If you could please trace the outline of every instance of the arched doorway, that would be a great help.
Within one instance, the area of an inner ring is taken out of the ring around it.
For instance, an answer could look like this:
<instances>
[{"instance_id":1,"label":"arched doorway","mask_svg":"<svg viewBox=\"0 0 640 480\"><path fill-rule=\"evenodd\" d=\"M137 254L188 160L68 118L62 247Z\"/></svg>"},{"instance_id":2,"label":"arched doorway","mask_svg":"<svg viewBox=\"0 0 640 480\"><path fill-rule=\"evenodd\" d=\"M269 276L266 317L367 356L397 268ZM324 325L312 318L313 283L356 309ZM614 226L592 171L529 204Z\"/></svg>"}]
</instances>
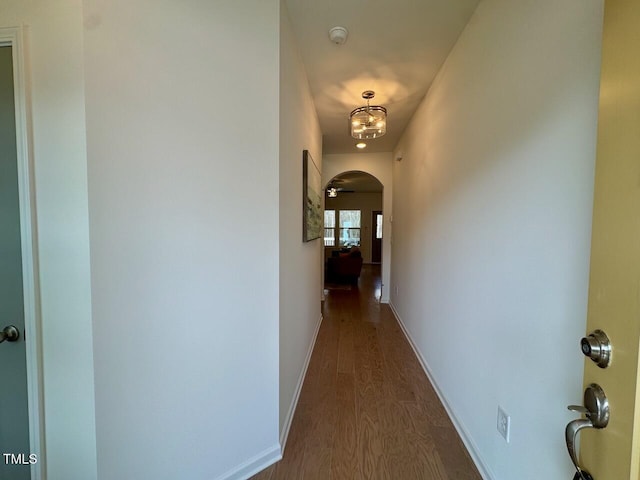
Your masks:
<instances>
[{"instance_id":1,"label":"arched doorway","mask_svg":"<svg viewBox=\"0 0 640 480\"><path fill-rule=\"evenodd\" d=\"M383 195L384 185L374 176L361 170L350 170L335 175L324 186L324 197L325 203L324 218L325 224L323 241L325 266L331 267L337 263L329 258L350 252L362 258L362 264L380 264L382 260L382 239ZM341 268L341 275L348 276L344 280L356 283L360 270L357 261L348 268ZM334 273L329 267L328 274Z\"/></svg>"},{"instance_id":2,"label":"arched doorway","mask_svg":"<svg viewBox=\"0 0 640 480\"><path fill-rule=\"evenodd\" d=\"M391 270L392 247L391 242L393 231L392 217L393 211L393 160L391 152L379 153L333 154L323 155L322 170L322 178L324 188L333 179L349 172L359 172L371 175L382 184L383 206L382 210L384 218L381 267L382 280L380 301L387 304L390 300ZM326 201L326 192L324 197Z\"/></svg>"},{"instance_id":3,"label":"arched doorway","mask_svg":"<svg viewBox=\"0 0 640 480\"><path fill-rule=\"evenodd\" d=\"M324 245L326 249L356 247L360 249L365 263L380 263L381 254L382 226L376 229L374 222L380 220L372 212L378 212L381 218L383 209L383 184L371 174L360 171L349 171L337 175L330 180L325 187L325 226ZM374 249L374 240L379 240L379 258L375 261Z\"/></svg>"}]
</instances>

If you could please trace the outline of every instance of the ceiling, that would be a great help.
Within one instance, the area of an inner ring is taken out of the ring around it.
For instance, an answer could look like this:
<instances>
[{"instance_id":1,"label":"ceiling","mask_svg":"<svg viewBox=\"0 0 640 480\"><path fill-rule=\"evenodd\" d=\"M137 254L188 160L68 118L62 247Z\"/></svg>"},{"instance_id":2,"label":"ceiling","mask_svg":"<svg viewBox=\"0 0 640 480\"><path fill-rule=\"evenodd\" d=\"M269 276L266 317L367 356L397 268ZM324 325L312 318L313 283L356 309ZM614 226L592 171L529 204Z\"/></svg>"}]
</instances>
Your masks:
<instances>
[{"instance_id":1,"label":"ceiling","mask_svg":"<svg viewBox=\"0 0 640 480\"><path fill-rule=\"evenodd\" d=\"M383 186L381 182L373 176L365 172L353 171L349 171L341 174L335 177L329 182L328 187L331 186L337 188L338 192L361 193L381 193L383 190Z\"/></svg>"},{"instance_id":2,"label":"ceiling","mask_svg":"<svg viewBox=\"0 0 640 480\"><path fill-rule=\"evenodd\" d=\"M323 134L323 154L392 151L413 114L474 10L479 0L285 0L308 77ZM368 147L362 151L355 148L356 141L349 135L349 114L353 109L367 104L360 95L366 90L374 90L377 94L370 104L386 106L388 113L387 134L381 138L367 141ZM328 31L335 26L344 26L350 33L345 45L336 45L329 40Z\"/></svg>"}]
</instances>

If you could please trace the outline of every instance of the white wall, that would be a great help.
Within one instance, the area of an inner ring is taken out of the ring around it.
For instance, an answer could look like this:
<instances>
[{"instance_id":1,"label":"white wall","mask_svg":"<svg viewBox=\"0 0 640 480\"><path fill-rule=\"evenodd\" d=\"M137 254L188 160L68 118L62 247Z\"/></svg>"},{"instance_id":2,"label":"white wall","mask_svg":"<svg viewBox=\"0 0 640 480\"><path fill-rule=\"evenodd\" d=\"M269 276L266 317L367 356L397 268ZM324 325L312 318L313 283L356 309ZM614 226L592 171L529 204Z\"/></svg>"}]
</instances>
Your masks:
<instances>
[{"instance_id":1,"label":"white wall","mask_svg":"<svg viewBox=\"0 0 640 480\"><path fill-rule=\"evenodd\" d=\"M486 467L488 479L520 480L573 478L563 436L564 426L574 416L565 406L581 401L583 360L577 344L584 331L586 314L602 14L602 0L522 0L483 0L397 146L404 153L402 162L394 162L394 235L392 273L392 305L404 323L474 452ZM511 415L511 441L507 445L495 428L498 404Z\"/></svg>"},{"instance_id":2,"label":"white wall","mask_svg":"<svg viewBox=\"0 0 640 480\"><path fill-rule=\"evenodd\" d=\"M3 0L1 9L0 27L26 26L28 86L31 96L32 151L34 167L41 306L44 390L45 443L48 479L88 480L96 478L96 458L89 252L89 230L87 210L86 141L85 135L82 42L82 9L80 0Z\"/></svg>"},{"instance_id":3,"label":"white wall","mask_svg":"<svg viewBox=\"0 0 640 480\"><path fill-rule=\"evenodd\" d=\"M321 252L322 238L304 244L302 237L302 150L309 150L318 167L322 169L322 137L306 74L298 50L286 8L285 2L281 2L280 71L280 385L280 425L281 439L284 443L292 418L309 356L321 317L320 305L322 288L321 279Z\"/></svg>"},{"instance_id":4,"label":"white wall","mask_svg":"<svg viewBox=\"0 0 640 480\"><path fill-rule=\"evenodd\" d=\"M329 198L325 196L325 210L361 210L361 238L360 247L364 263L371 263L372 247L372 211L382 211L382 193L378 192L359 192L355 193L343 193L334 198ZM325 248L325 258L331 257L331 251L340 247L334 246Z\"/></svg>"},{"instance_id":5,"label":"white wall","mask_svg":"<svg viewBox=\"0 0 640 480\"><path fill-rule=\"evenodd\" d=\"M392 153L387 153L378 153L336 154L324 155L323 162L322 179L324 187L335 176L348 171L362 171L370 174L377 178L383 185L383 226L382 267L382 288L381 301L385 303L389 302L390 269L392 253L391 244L393 236L391 216L393 193L393 176Z\"/></svg>"},{"instance_id":6,"label":"white wall","mask_svg":"<svg viewBox=\"0 0 640 480\"><path fill-rule=\"evenodd\" d=\"M85 0L85 63L95 369L96 421L99 475L101 479L238 478L279 457L278 437L278 321L279 311L278 156L279 8L277 0L161 2L149 0Z\"/></svg>"}]
</instances>

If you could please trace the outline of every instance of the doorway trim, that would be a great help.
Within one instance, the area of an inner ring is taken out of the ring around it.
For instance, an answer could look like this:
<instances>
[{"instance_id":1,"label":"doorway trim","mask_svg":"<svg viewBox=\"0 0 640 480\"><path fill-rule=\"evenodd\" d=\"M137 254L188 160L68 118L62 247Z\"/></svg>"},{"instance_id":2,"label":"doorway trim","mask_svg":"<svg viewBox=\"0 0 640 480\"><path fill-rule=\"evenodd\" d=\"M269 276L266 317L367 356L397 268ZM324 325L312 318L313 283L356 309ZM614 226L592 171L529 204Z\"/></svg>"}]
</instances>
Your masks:
<instances>
[{"instance_id":1,"label":"doorway trim","mask_svg":"<svg viewBox=\"0 0 640 480\"><path fill-rule=\"evenodd\" d=\"M383 238L377 238L377 225L378 227L377 219L377 215L383 215L383 210L372 210L371 237L371 264L381 264L382 262ZM376 240L380 240L380 245L379 260L374 261L374 243Z\"/></svg>"},{"instance_id":2,"label":"doorway trim","mask_svg":"<svg viewBox=\"0 0 640 480\"><path fill-rule=\"evenodd\" d=\"M36 238L35 189L30 128L30 103L25 64L25 29L21 27L2 27L0 31L0 46L10 46L12 50L14 89L19 200L24 302L28 403L30 452L37 455L38 462L31 465L32 480L45 480L44 421L43 399L42 350L40 304L38 274L37 242Z\"/></svg>"}]
</instances>

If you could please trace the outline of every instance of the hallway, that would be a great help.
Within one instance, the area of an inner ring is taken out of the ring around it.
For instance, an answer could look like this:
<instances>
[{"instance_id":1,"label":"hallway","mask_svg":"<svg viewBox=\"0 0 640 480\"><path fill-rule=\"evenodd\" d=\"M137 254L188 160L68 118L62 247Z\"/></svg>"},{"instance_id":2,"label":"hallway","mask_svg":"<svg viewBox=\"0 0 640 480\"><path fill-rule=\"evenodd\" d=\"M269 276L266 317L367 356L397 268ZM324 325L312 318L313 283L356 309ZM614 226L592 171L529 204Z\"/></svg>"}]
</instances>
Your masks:
<instances>
[{"instance_id":1,"label":"hallway","mask_svg":"<svg viewBox=\"0 0 640 480\"><path fill-rule=\"evenodd\" d=\"M283 460L254 476L253 480L299 479L327 479L342 480L378 478L382 479L477 480L481 478L466 451L437 396L388 306L380 303L380 266L364 265L358 288L328 290L323 307L324 316L289 435Z\"/></svg>"}]
</instances>

